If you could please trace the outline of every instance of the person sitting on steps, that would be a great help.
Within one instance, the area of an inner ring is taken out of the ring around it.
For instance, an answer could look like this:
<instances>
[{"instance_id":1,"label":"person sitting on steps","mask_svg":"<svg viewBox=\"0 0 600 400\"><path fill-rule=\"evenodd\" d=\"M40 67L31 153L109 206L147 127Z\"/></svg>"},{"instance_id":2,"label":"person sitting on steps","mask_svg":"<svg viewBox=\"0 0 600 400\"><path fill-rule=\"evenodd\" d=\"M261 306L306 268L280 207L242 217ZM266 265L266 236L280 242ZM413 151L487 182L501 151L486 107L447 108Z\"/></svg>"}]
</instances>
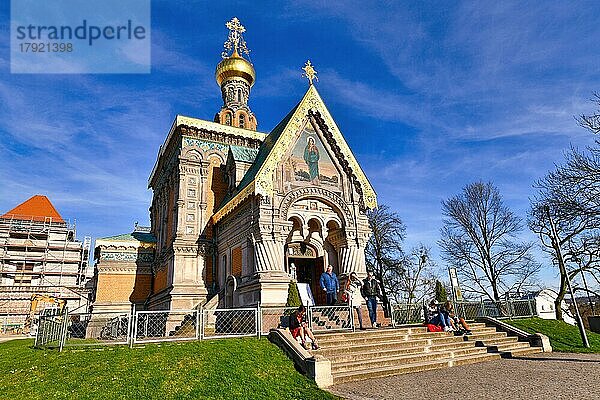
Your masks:
<instances>
[{"instance_id":1,"label":"person sitting on steps","mask_svg":"<svg viewBox=\"0 0 600 400\"><path fill-rule=\"evenodd\" d=\"M444 315L447 321L449 321L454 330L459 334L471 335L472 333L469 326L464 319L459 317L455 314L452 302L446 301L443 306L441 311Z\"/></svg>"},{"instance_id":2,"label":"person sitting on steps","mask_svg":"<svg viewBox=\"0 0 600 400\"><path fill-rule=\"evenodd\" d=\"M438 304L436 300L432 299L427 309L427 319L426 324L429 324L437 326L441 326L445 332L454 331L452 327L450 321L448 316L448 318L441 312Z\"/></svg>"},{"instance_id":3,"label":"person sitting on steps","mask_svg":"<svg viewBox=\"0 0 600 400\"><path fill-rule=\"evenodd\" d=\"M296 340L300 337L302 348L308 349L306 341L307 337L311 339L312 345L311 345L313 350L320 349L315 338L307 323L304 320L306 309L302 304L298 309L291 314L289 318L289 328L293 338Z\"/></svg>"}]
</instances>

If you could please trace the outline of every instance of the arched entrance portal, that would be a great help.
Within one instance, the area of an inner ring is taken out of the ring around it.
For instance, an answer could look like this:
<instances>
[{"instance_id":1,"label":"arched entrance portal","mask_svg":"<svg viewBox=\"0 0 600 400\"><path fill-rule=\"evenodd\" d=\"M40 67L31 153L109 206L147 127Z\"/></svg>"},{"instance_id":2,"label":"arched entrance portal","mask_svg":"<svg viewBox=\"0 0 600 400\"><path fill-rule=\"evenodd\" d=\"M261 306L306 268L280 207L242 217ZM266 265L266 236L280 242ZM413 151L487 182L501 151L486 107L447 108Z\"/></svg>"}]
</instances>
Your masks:
<instances>
[{"instance_id":1,"label":"arched entrance portal","mask_svg":"<svg viewBox=\"0 0 600 400\"><path fill-rule=\"evenodd\" d=\"M308 283L316 304L321 305L326 304L326 294L321 288L319 282L321 275L328 266L332 266L334 272L339 275L339 251L345 242L345 234L341 228L338 217L330 208L320 212L318 207L312 210L307 206L308 210L300 210L288 219L291 225L285 248L287 272L300 283Z\"/></svg>"},{"instance_id":2,"label":"arched entrance portal","mask_svg":"<svg viewBox=\"0 0 600 400\"><path fill-rule=\"evenodd\" d=\"M288 243L286 251L288 272L300 283L307 283L311 290L316 304L325 304L326 299L324 291L320 290L319 281L320 277L324 270L324 260L323 255L319 256L315 248L303 242Z\"/></svg>"}]
</instances>

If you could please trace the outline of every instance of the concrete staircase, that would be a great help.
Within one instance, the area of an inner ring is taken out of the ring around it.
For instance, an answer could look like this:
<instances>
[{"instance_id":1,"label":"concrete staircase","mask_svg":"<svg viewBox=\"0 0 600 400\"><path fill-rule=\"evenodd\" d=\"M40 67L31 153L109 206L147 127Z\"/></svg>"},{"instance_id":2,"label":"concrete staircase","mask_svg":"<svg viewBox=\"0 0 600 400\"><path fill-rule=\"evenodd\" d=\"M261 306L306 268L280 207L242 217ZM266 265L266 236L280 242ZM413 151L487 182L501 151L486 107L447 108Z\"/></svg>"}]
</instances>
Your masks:
<instances>
[{"instance_id":1,"label":"concrete staircase","mask_svg":"<svg viewBox=\"0 0 600 400\"><path fill-rule=\"evenodd\" d=\"M527 342L520 342L518 338L513 336L507 336L507 332L497 332L495 328L489 328L482 324L474 324L473 334L469 336L464 337L466 341L474 342L476 347L485 347L489 353L498 353L504 358L509 358L542 352L544 350L540 347L529 346L531 345Z\"/></svg>"},{"instance_id":2,"label":"concrete staircase","mask_svg":"<svg viewBox=\"0 0 600 400\"><path fill-rule=\"evenodd\" d=\"M540 352L540 348L530 348L528 343L517 342L517 338L507 337L505 332L496 332L495 328L488 328L483 324L472 324L473 336L455 336L451 333L439 332L427 332L425 327L415 327L380 329L342 333L329 333L317 334L317 339L321 348L311 353L320 355L331 361L331 370L334 384L400 374L423 371L493 360L501 357L526 354L526 352Z\"/></svg>"}]
</instances>

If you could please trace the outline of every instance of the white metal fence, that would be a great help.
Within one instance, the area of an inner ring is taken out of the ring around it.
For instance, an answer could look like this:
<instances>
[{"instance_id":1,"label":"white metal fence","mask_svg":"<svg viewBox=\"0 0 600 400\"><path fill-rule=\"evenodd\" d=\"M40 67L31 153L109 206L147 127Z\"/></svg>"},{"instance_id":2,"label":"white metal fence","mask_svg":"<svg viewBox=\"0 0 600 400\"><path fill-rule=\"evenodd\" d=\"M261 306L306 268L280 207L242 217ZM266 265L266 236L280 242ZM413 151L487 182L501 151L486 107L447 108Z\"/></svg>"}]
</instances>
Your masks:
<instances>
[{"instance_id":1,"label":"white metal fence","mask_svg":"<svg viewBox=\"0 0 600 400\"><path fill-rule=\"evenodd\" d=\"M536 315L536 306L534 298L527 300L509 300L500 302L482 301L470 301L456 302L454 305L456 315L467 320L473 320L478 317L483 317L487 316L497 318L511 318L530 317ZM398 326L408 324L420 323L424 322L426 304L422 303L418 304L401 304L392 304L392 322L394 326Z\"/></svg>"},{"instance_id":2,"label":"white metal fence","mask_svg":"<svg viewBox=\"0 0 600 400\"><path fill-rule=\"evenodd\" d=\"M156 342L200 340L232 337L259 336L268 333L270 329L288 327L290 315L295 311L294 307L258 307L252 308L212 309L169 310L98 313L71 313L67 311L59 315L41 315L37 321L36 347L52 347L102 345L116 344L131 345ZM535 316L536 309L534 300L511 300L497 303L487 302L456 302L455 307L457 315L469 320L484 316L504 318ZM314 332L337 331L353 331L356 326L353 307L349 304L335 306L315 306L307 307L306 322ZM424 304L396 304L392 306L391 319L394 326L424 322Z\"/></svg>"},{"instance_id":3,"label":"white metal fence","mask_svg":"<svg viewBox=\"0 0 600 400\"><path fill-rule=\"evenodd\" d=\"M155 342L201 340L233 337L260 336L268 333L270 329L288 327L290 316L296 307L261 307L260 305L255 308L170 310L120 312L90 313L70 313L66 311L59 315L40 315L37 324L36 347L55 347L61 349L66 346L115 345L136 345ZM306 322L316 332L323 331L354 330L354 321L351 306L329 306L307 307Z\"/></svg>"},{"instance_id":4,"label":"white metal fence","mask_svg":"<svg viewBox=\"0 0 600 400\"><path fill-rule=\"evenodd\" d=\"M199 325L200 310L160 310L158 311L136 311L134 315L133 332L131 336L131 340L133 344L154 342L196 340L199 338Z\"/></svg>"}]
</instances>

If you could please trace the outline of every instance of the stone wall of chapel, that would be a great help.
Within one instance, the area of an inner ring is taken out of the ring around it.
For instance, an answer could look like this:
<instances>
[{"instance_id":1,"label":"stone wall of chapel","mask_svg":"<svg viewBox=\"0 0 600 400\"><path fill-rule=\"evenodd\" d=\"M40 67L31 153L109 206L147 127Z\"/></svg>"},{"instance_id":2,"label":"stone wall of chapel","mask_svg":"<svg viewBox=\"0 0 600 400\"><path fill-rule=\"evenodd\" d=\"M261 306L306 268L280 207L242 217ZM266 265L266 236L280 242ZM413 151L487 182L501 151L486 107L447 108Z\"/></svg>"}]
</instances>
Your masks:
<instances>
[{"instance_id":1,"label":"stone wall of chapel","mask_svg":"<svg viewBox=\"0 0 600 400\"><path fill-rule=\"evenodd\" d=\"M219 284L221 287L226 277L231 274L238 276L243 281L247 280L255 271L254 264L254 253L252 247L253 227L256 225L253 222L253 199L249 198L233 213L226 216L220 221L217 227L217 264ZM222 262L225 256L226 263Z\"/></svg>"}]
</instances>

